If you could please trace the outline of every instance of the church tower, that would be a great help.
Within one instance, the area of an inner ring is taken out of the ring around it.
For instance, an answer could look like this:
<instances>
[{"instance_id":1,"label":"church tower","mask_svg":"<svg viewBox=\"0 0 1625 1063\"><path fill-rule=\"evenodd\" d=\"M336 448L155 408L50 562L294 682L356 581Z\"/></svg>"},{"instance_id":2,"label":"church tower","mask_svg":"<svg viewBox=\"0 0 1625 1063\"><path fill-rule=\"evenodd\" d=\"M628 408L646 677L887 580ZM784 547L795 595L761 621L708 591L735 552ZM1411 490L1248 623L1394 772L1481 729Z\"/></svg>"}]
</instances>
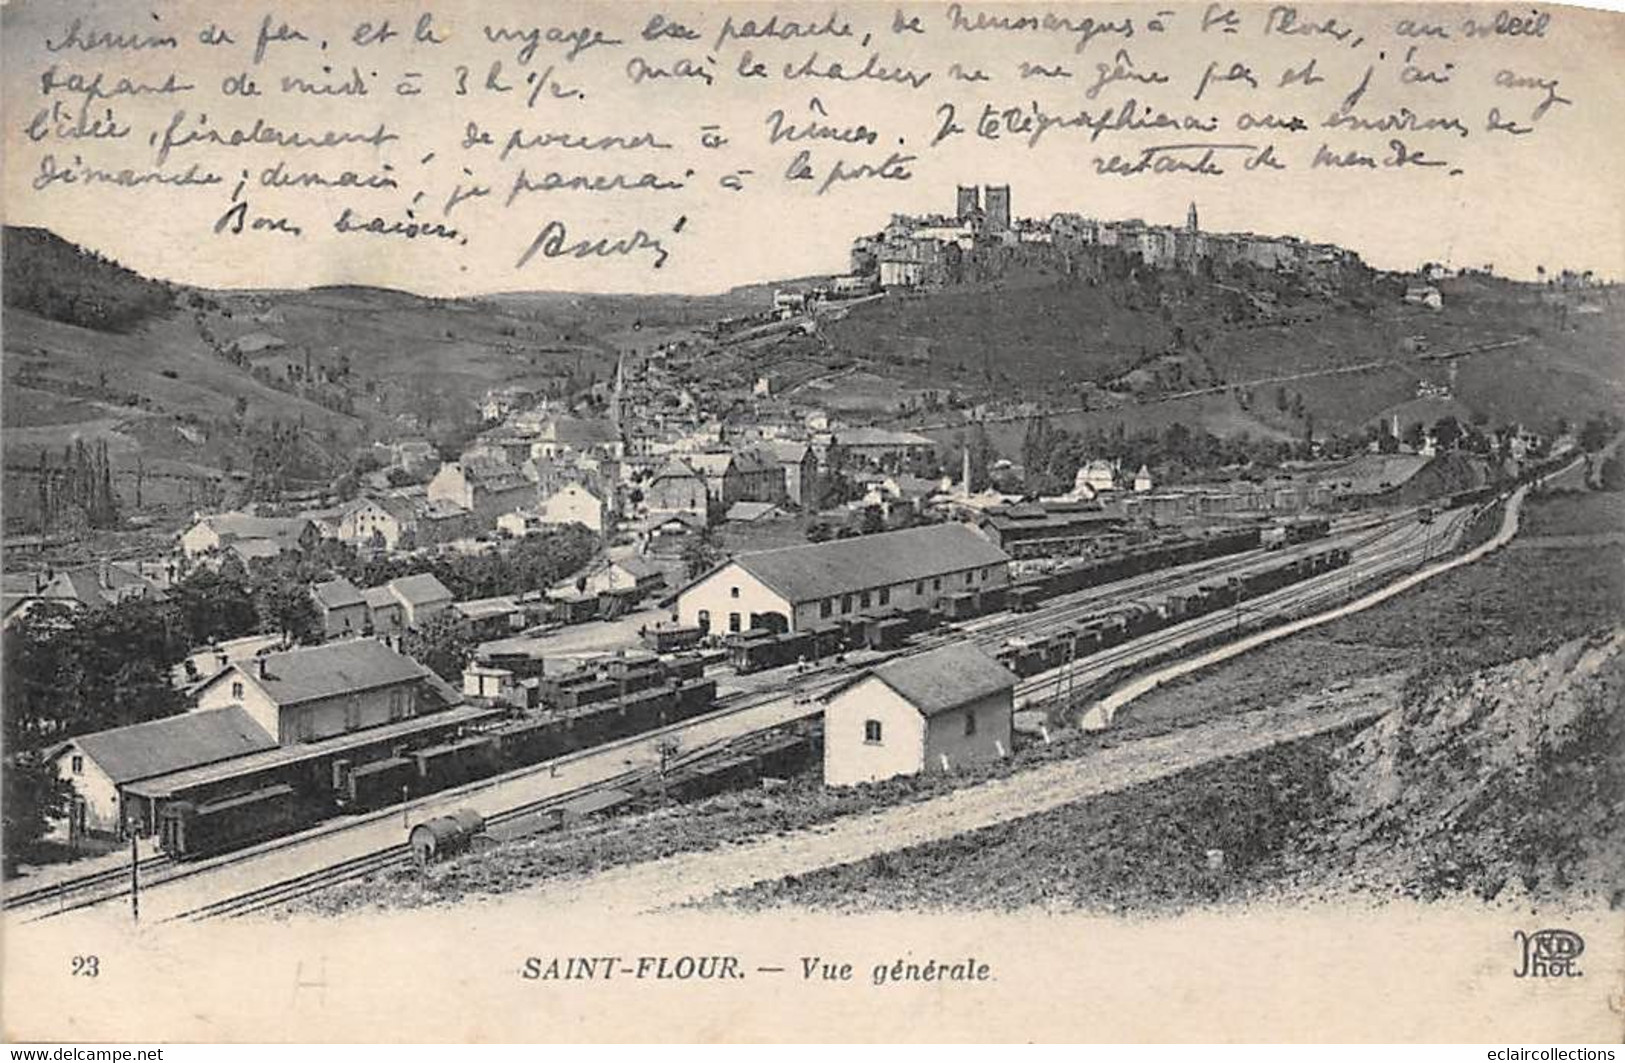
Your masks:
<instances>
[{"instance_id":1,"label":"church tower","mask_svg":"<svg viewBox=\"0 0 1625 1063\"><path fill-rule=\"evenodd\" d=\"M1186 226L1187 232L1194 233L1199 232L1198 216L1197 207L1193 200L1189 206L1187 215Z\"/></svg>"}]
</instances>

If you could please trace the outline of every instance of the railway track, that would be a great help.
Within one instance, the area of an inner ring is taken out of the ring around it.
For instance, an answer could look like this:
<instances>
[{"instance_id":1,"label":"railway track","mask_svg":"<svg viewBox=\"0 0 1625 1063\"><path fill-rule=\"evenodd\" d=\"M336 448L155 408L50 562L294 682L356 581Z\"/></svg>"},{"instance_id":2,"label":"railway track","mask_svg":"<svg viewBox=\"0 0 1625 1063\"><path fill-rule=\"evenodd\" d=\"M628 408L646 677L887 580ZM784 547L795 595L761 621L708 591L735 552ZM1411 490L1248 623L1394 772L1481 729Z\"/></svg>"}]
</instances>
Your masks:
<instances>
[{"instance_id":1,"label":"railway track","mask_svg":"<svg viewBox=\"0 0 1625 1063\"><path fill-rule=\"evenodd\" d=\"M405 842L254 889L170 916L164 922L198 922L221 918L239 918L276 908L311 895L414 860L409 845ZM485 818L486 830L562 807L578 799L601 791L638 787L659 776L659 769L644 767L506 809ZM668 772L735 752L737 737L709 743L673 758L665 767Z\"/></svg>"},{"instance_id":2,"label":"railway track","mask_svg":"<svg viewBox=\"0 0 1625 1063\"><path fill-rule=\"evenodd\" d=\"M1239 622L1244 614L1271 616L1302 608L1345 595L1351 586L1425 560L1432 551L1426 543L1433 535L1414 526L1393 532L1397 540L1380 552L1337 569L1164 629L1087 656L1017 683L1017 699L1025 697L1027 709L1067 699L1066 686L1086 687L1118 669L1158 657L1161 653L1220 632ZM1450 541L1439 548L1446 551L1458 538L1466 518L1457 514L1447 532ZM1044 699L1036 696L1052 686L1055 692ZM1419 551L1417 540L1424 540Z\"/></svg>"},{"instance_id":3,"label":"railway track","mask_svg":"<svg viewBox=\"0 0 1625 1063\"><path fill-rule=\"evenodd\" d=\"M131 873L128 864L9 895L4 898L4 910L9 911L53 903L64 906L68 898L76 893L102 885L127 883ZM136 873L146 875L173 864L167 855L156 854L137 860Z\"/></svg>"}]
</instances>

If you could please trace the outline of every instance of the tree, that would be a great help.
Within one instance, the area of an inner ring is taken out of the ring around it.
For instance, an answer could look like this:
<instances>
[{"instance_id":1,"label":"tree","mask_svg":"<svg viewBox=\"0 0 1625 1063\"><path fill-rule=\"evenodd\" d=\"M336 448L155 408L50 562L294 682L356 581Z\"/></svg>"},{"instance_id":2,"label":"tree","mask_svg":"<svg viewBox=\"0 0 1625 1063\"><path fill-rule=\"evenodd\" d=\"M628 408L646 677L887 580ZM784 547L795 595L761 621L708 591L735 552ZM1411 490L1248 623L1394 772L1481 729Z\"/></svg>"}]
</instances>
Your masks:
<instances>
[{"instance_id":1,"label":"tree","mask_svg":"<svg viewBox=\"0 0 1625 1063\"><path fill-rule=\"evenodd\" d=\"M1585 422L1580 429L1579 438L1580 448L1589 453L1596 453L1604 448L1613 434L1614 430L1610 420L1602 415L1594 415Z\"/></svg>"},{"instance_id":2,"label":"tree","mask_svg":"<svg viewBox=\"0 0 1625 1063\"><path fill-rule=\"evenodd\" d=\"M310 644L318 641L320 620L311 597L303 584L276 581L260 584L255 590L256 609L260 631L280 633L289 643Z\"/></svg>"},{"instance_id":3,"label":"tree","mask_svg":"<svg viewBox=\"0 0 1625 1063\"><path fill-rule=\"evenodd\" d=\"M58 775L54 765L37 754L25 753L8 760L3 770L3 800L0 804L0 846L3 850L7 873L15 868L17 860L43 838L53 820L59 820L67 815L73 793L71 785Z\"/></svg>"},{"instance_id":4,"label":"tree","mask_svg":"<svg viewBox=\"0 0 1625 1063\"><path fill-rule=\"evenodd\" d=\"M182 623L192 645L204 645L252 633L259 624L259 612L245 584L224 574L202 569L173 585L172 596Z\"/></svg>"},{"instance_id":5,"label":"tree","mask_svg":"<svg viewBox=\"0 0 1625 1063\"><path fill-rule=\"evenodd\" d=\"M432 617L423 624L408 631L402 638L402 652L448 681L458 681L474 645L458 615L449 609Z\"/></svg>"},{"instance_id":6,"label":"tree","mask_svg":"<svg viewBox=\"0 0 1625 1063\"><path fill-rule=\"evenodd\" d=\"M1442 452L1454 449L1462 436L1461 426L1453 415L1446 415L1436 421L1433 428L1433 434L1438 449Z\"/></svg>"}]
</instances>

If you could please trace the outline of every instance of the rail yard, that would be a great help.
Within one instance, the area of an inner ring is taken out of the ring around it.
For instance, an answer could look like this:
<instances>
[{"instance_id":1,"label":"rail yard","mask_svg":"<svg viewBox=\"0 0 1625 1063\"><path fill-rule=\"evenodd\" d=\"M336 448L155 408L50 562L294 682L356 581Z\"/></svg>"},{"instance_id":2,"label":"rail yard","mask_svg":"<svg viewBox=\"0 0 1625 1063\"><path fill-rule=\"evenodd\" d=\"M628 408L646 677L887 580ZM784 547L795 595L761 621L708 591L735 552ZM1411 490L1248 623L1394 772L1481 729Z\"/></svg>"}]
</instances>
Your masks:
<instances>
[{"instance_id":1,"label":"rail yard","mask_svg":"<svg viewBox=\"0 0 1625 1063\"><path fill-rule=\"evenodd\" d=\"M1338 519L1302 541L1224 551L1141 572L1112 571L1104 581L1070 587L1052 575L1039 593L1015 593L971 615L887 638L850 640L826 654L808 653L759 668L738 651L712 655L704 666L686 665L677 683L710 683L717 698L698 714L554 755L414 798L404 804L372 809L350 808L311 828L228 852L158 852L142 857L134 867L143 922L221 918L251 914L415 857L407 841L408 828L462 811L480 816L483 838L499 839L566 827L571 820L688 784L705 793L706 783L754 778L757 761L805 741L822 709L821 696L880 663L967 641L1002 661L1019 677L1014 696L1020 722L1030 732L1066 723L1067 713L1135 673L1248 632L1321 609L1448 553L1491 501L1482 499L1419 519L1417 510ZM130 901L131 866L122 863L7 897L12 917L30 920L100 910ZM473 738L512 733L523 726L480 721Z\"/></svg>"}]
</instances>

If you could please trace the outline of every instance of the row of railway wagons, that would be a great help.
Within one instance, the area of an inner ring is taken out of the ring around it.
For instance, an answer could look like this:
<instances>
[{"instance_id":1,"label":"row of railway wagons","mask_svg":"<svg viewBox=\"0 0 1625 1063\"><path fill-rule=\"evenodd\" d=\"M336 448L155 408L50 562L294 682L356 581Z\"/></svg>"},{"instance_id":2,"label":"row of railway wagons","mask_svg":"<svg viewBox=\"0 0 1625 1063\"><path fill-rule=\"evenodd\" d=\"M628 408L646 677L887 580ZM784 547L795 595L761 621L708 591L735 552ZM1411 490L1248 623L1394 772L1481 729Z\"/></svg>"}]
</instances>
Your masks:
<instances>
[{"instance_id":1,"label":"row of railway wagons","mask_svg":"<svg viewBox=\"0 0 1625 1063\"><path fill-rule=\"evenodd\" d=\"M1008 588L998 587L945 595L929 610L895 611L877 615L842 618L827 625L797 633L755 629L726 636L723 642L730 664L741 674L821 659L859 648L890 650L902 647L913 635L939 625L972 619L1007 608L1017 611L1030 611L1043 601L1094 586L1161 569L1243 552L1260 546L1260 528L1252 527L1147 546L1019 581Z\"/></svg>"},{"instance_id":2,"label":"row of railway wagons","mask_svg":"<svg viewBox=\"0 0 1625 1063\"><path fill-rule=\"evenodd\" d=\"M164 802L159 813L159 844L173 858L191 858L221 852L297 831L338 813L366 811L679 722L708 712L715 700L716 682L702 678L693 662L657 662L628 666L626 673L606 686L591 676L573 683L555 680L557 699L541 712L510 715L431 740L428 744L387 749L384 756L358 764L336 758L319 773L290 769L285 780L205 802L181 799Z\"/></svg>"},{"instance_id":3,"label":"row of railway wagons","mask_svg":"<svg viewBox=\"0 0 1625 1063\"><path fill-rule=\"evenodd\" d=\"M1349 564L1352 555L1347 548L1338 547L1315 552L1232 579L1199 586L1193 593L1168 595L1157 604L1136 603L1095 614L1042 637L1011 640L996 653L999 661L1023 679L1179 622L1200 616Z\"/></svg>"},{"instance_id":4,"label":"row of railway wagons","mask_svg":"<svg viewBox=\"0 0 1625 1063\"><path fill-rule=\"evenodd\" d=\"M1260 547L1263 529L1255 526L1203 536L1186 537L1172 542L1150 545L1120 552L1109 557L1070 566L1055 572L1018 581L1009 590L1009 604L1014 611L1029 611L1045 600L1099 585L1118 581L1158 570L1245 552Z\"/></svg>"}]
</instances>

